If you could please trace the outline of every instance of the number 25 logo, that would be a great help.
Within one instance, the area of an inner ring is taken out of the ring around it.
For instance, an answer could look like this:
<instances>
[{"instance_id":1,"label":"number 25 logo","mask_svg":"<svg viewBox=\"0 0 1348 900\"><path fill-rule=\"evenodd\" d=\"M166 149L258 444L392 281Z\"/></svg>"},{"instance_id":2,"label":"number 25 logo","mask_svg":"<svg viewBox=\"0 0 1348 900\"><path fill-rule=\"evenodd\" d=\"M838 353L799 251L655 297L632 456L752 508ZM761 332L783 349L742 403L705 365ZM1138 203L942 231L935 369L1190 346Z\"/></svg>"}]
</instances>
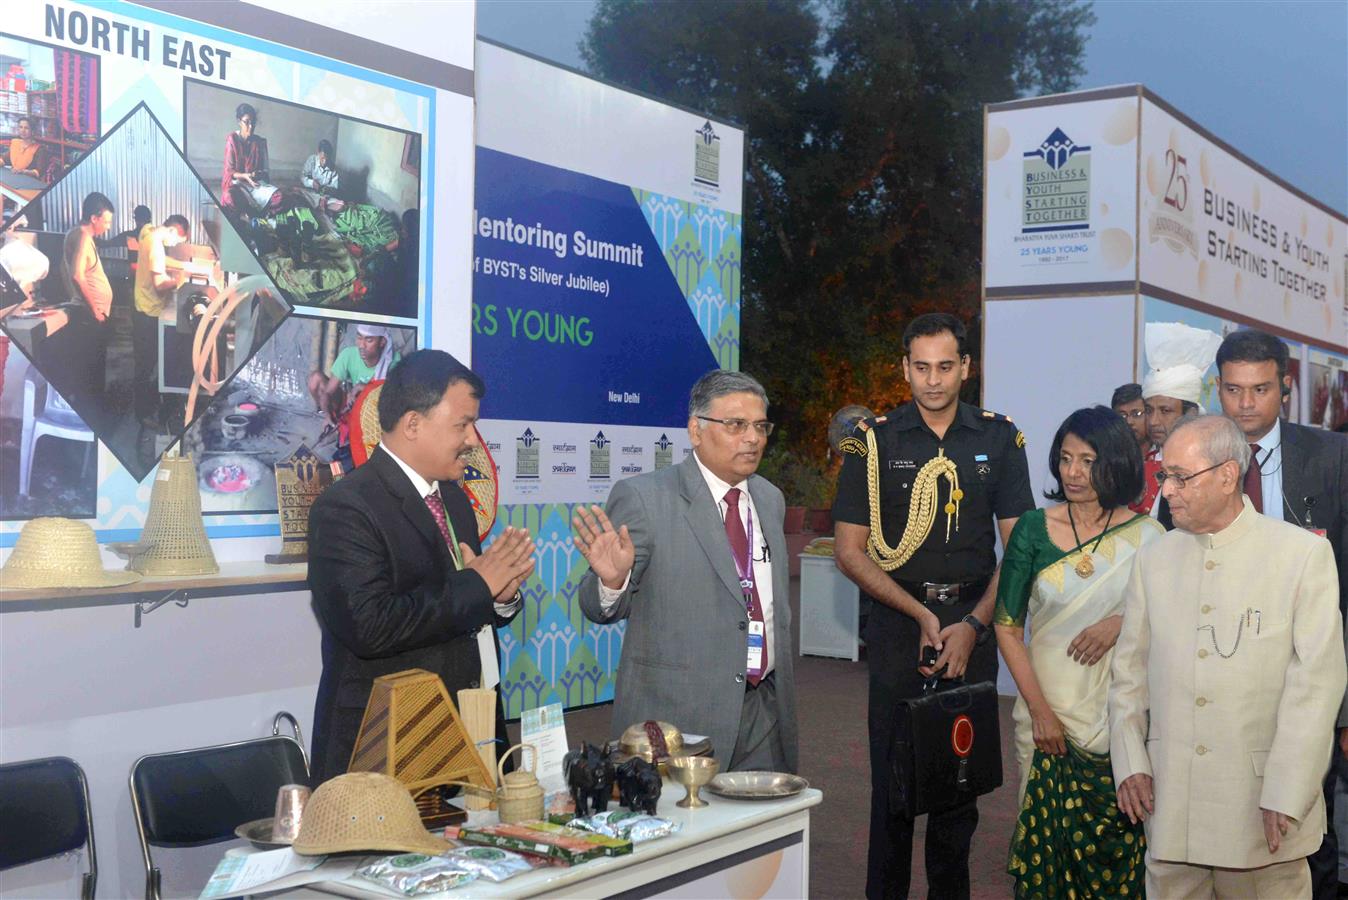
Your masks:
<instances>
[{"instance_id":1,"label":"number 25 logo","mask_svg":"<svg viewBox=\"0 0 1348 900\"><path fill-rule=\"evenodd\" d=\"M1184 210L1187 205L1188 195L1188 175L1186 158L1177 154L1173 149L1167 149L1165 157L1166 163L1169 169L1169 178L1164 197L1164 203L1171 206L1180 211Z\"/></svg>"}]
</instances>

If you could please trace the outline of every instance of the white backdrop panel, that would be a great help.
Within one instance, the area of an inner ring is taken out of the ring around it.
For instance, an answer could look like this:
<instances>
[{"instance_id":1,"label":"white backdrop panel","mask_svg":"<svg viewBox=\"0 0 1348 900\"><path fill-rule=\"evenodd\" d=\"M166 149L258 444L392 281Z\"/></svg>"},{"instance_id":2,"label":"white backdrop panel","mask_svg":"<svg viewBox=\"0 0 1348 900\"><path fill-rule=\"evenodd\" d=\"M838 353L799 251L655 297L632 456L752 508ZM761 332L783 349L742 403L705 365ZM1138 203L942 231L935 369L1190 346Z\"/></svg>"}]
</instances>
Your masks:
<instances>
[{"instance_id":1,"label":"white backdrop panel","mask_svg":"<svg viewBox=\"0 0 1348 900\"><path fill-rule=\"evenodd\" d=\"M984 278L987 289L1027 286L1131 281L1135 276L1135 219L1138 98L1126 97L988 112L986 124L985 159L986 184Z\"/></svg>"}]
</instances>

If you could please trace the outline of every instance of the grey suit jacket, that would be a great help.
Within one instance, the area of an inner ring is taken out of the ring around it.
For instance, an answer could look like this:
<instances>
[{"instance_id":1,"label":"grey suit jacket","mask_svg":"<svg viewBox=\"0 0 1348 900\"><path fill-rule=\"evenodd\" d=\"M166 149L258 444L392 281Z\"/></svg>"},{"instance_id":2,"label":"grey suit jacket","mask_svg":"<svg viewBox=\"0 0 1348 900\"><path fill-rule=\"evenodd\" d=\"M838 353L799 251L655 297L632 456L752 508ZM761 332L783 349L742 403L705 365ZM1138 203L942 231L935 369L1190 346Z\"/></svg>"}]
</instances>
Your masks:
<instances>
[{"instance_id":1,"label":"grey suit jacket","mask_svg":"<svg viewBox=\"0 0 1348 900\"><path fill-rule=\"evenodd\" d=\"M600 623L628 620L617 676L612 724L615 738L631 724L651 719L667 721L687 733L710 735L715 755L726 765L736 743L745 689L747 614L720 512L691 454L681 464L617 482L610 493L606 512L616 527L627 525L635 547L635 562L628 587L606 615L600 606L598 578L590 571L582 580L579 593L582 610L590 620ZM773 628L769 650L775 675L778 719L790 771L799 766L787 549L783 532L784 502L782 493L766 479L753 475L747 483L772 560Z\"/></svg>"}]
</instances>

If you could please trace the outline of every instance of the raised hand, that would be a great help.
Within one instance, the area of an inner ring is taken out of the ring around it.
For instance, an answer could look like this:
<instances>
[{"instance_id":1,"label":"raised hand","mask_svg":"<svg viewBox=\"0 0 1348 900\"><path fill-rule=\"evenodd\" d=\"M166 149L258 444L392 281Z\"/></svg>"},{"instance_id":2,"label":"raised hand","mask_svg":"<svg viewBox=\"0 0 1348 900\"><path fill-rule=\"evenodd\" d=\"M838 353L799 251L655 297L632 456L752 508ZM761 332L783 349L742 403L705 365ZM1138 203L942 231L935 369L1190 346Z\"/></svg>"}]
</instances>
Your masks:
<instances>
[{"instance_id":1,"label":"raised hand","mask_svg":"<svg viewBox=\"0 0 1348 900\"><path fill-rule=\"evenodd\" d=\"M621 589L634 565L636 551L625 524L616 531L602 508L593 504L589 509L579 506L573 520L573 541L595 574L606 587L615 590Z\"/></svg>"},{"instance_id":2,"label":"raised hand","mask_svg":"<svg viewBox=\"0 0 1348 900\"><path fill-rule=\"evenodd\" d=\"M459 545L465 568L475 570L484 580L497 603L509 602L519 587L533 572L535 565L533 557L535 547L528 530L509 527L480 555L476 555L464 542Z\"/></svg>"}]
</instances>

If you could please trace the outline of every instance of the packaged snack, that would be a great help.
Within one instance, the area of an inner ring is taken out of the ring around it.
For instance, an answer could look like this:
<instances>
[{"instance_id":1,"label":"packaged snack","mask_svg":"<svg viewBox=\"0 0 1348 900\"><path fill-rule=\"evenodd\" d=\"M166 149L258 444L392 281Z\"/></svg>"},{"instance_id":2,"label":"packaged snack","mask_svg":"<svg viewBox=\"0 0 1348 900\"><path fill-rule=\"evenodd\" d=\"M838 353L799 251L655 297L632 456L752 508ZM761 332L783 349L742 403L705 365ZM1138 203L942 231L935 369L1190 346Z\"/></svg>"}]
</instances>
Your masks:
<instances>
[{"instance_id":1,"label":"packaged snack","mask_svg":"<svg viewBox=\"0 0 1348 900\"><path fill-rule=\"evenodd\" d=\"M546 822L534 822L505 824L477 827L463 827L459 838L466 843L487 845L560 859L572 865L602 856L617 856L632 852L630 842Z\"/></svg>"},{"instance_id":2,"label":"packaged snack","mask_svg":"<svg viewBox=\"0 0 1348 900\"><path fill-rule=\"evenodd\" d=\"M677 832L681 827L681 823L644 814L619 809L572 820L567 826L637 843L662 837Z\"/></svg>"},{"instance_id":3,"label":"packaged snack","mask_svg":"<svg viewBox=\"0 0 1348 900\"><path fill-rule=\"evenodd\" d=\"M358 869L356 874L368 880L409 896L439 893L458 887L475 879L476 873L459 862L445 857L411 853L380 858Z\"/></svg>"},{"instance_id":4,"label":"packaged snack","mask_svg":"<svg viewBox=\"0 0 1348 900\"><path fill-rule=\"evenodd\" d=\"M476 846L451 850L444 856L459 865L475 873L478 877L495 882L500 882L521 873L531 871L534 867L528 860L519 854L494 847Z\"/></svg>"}]
</instances>

